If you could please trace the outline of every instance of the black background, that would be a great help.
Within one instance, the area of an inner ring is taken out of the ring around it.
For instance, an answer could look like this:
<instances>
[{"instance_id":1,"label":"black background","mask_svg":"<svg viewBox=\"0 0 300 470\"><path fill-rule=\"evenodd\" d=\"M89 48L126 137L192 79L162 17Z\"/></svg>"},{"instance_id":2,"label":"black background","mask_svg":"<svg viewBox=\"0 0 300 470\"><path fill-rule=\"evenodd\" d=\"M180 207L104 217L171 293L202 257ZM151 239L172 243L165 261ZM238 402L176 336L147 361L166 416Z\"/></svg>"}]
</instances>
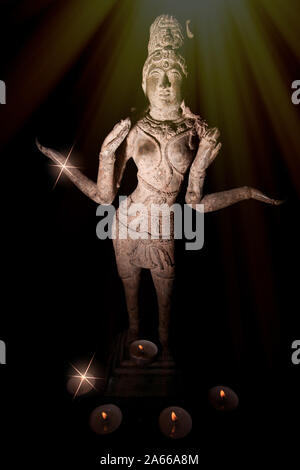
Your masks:
<instances>
[{"instance_id":1,"label":"black background","mask_svg":"<svg viewBox=\"0 0 300 470\"><path fill-rule=\"evenodd\" d=\"M18 458L42 467L48 460L71 467L84 463L86 468L95 466L102 455L142 455L147 451L160 454L199 453L200 464L206 455L213 461L244 464L245 459L258 463L284 454L286 459L294 453L296 440L295 425L299 424L299 368L291 363L291 344L299 335L299 222L299 194L291 184L289 174L274 142L272 164L277 175L276 196L288 199L285 204L277 208L249 201L205 216L205 246L200 252L184 251L184 240L177 246L177 274L172 317L172 342L174 353L185 372L186 395L178 400L158 399L115 400L123 410L123 425L114 435L98 438L88 427L89 413L107 399L98 394L92 394L75 400L65 391L70 362L87 361L95 351L99 370L105 366L109 349L116 334L127 326L124 293L117 275L111 240L101 241L96 238L96 206L65 180L52 191L54 179L45 157L38 152L34 143L36 135L46 146L69 148L80 119L80 106L72 98L72 92L85 59L85 50L65 76L8 142L3 143L1 152L2 170L3 258L2 305L0 337L7 342L7 366L1 366L1 419L3 435L14 447L8 456L11 463ZM193 432L181 442L170 442L160 435L157 425L158 416L163 407L173 405L184 406L193 417ZM226 415L215 413L207 404L207 389L218 384L230 385L240 396L240 406L236 412ZM20 44L39 18L18 25L10 4L3 36L16 25L14 40L3 52L2 71L4 78ZM144 326L153 340L156 324L156 301L150 277L145 273L140 294ZM129 96L127 109L115 107L110 120L99 133L99 142L90 144L90 152L84 163L84 172L94 179L97 171L97 153L105 134L120 118L125 117L131 104ZM248 277L246 246L240 234L239 217L241 210L248 211L248 227L257 234L250 255L256 268L255 299ZM126 170L121 194L129 193L135 183L135 168L131 163ZM255 216L256 210L266 222L268 238L257 245L260 235ZM292 56L288 65L295 80L299 64ZM206 193L218 191L208 173L205 189ZM1 110L1 119L5 120L5 114L15 112L7 103ZM266 262L271 263L272 279L264 279ZM141 93L138 104L141 110L146 104ZM92 40L100 39L105 22ZM196 98L191 109L200 112ZM271 130L266 124L266 135L272 140ZM242 460L238 455L239 448L245 452ZM136 87L140 86L140 78L137 74ZM267 244L269 257L263 255ZM233 187L228 174L228 187Z\"/></svg>"}]
</instances>

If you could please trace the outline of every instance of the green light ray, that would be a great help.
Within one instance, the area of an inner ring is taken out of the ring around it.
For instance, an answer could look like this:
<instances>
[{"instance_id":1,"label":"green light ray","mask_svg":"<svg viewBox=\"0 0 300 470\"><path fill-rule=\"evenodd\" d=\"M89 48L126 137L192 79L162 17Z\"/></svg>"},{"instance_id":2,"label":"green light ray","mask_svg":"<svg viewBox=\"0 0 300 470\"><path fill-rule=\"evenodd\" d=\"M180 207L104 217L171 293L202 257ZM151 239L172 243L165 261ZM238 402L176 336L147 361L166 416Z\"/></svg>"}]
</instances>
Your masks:
<instances>
[{"instance_id":1,"label":"green light ray","mask_svg":"<svg viewBox=\"0 0 300 470\"><path fill-rule=\"evenodd\" d=\"M299 18L296 13L299 6L299 0L261 0L261 1L259 6L264 10L266 15L270 18L278 30L278 32L284 39L299 61L300 59L300 50L299 45L300 39L299 22Z\"/></svg>"},{"instance_id":2,"label":"green light ray","mask_svg":"<svg viewBox=\"0 0 300 470\"><path fill-rule=\"evenodd\" d=\"M257 18L253 18L253 12L245 8L241 8L240 4L234 0L229 0L228 3L231 7L232 17L235 21L245 53L250 65L258 87L260 91L260 96L264 103L277 138L283 153L295 186L299 188L299 183L297 175L298 164L297 159L298 145L297 138L299 130L299 117L295 108L291 103L290 94L290 90L287 86L282 74L281 65L276 63L273 59L271 51L271 46L261 24Z\"/></svg>"},{"instance_id":3,"label":"green light ray","mask_svg":"<svg viewBox=\"0 0 300 470\"><path fill-rule=\"evenodd\" d=\"M18 56L11 65L10 74L6 80L9 91L9 107L15 111L8 115L2 127L2 140L7 140L36 108L59 81L76 59L107 14L115 0L105 0L100 3L96 0L91 0L88 5L80 0L72 0L53 5L53 8L39 25L22 49Z\"/></svg>"}]
</instances>

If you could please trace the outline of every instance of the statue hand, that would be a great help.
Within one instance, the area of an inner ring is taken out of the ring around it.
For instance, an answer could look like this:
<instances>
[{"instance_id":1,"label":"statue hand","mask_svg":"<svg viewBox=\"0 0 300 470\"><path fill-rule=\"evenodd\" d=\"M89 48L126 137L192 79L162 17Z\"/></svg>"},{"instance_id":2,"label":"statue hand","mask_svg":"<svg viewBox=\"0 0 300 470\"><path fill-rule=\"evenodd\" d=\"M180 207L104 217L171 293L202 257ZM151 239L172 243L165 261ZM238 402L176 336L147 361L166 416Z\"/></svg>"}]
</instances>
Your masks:
<instances>
[{"instance_id":1,"label":"statue hand","mask_svg":"<svg viewBox=\"0 0 300 470\"><path fill-rule=\"evenodd\" d=\"M100 157L112 157L117 149L126 137L128 135L131 125L130 117L125 119L126 120L122 120L116 124L112 130L107 136L104 141L102 145L100 153Z\"/></svg>"},{"instance_id":2,"label":"statue hand","mask_svg":"<svg viewBox=\"0 0 300 470\"><path fill-rule=\"evenodd\" d=\"M201 138L199 146L195 160L195 169L200 172L204 172L213 161L216 157L222 145L221 143L217 144L217 140L220 134L218 128L212 128L207 131L204 137Z\"/></svg>"}]
</instances>

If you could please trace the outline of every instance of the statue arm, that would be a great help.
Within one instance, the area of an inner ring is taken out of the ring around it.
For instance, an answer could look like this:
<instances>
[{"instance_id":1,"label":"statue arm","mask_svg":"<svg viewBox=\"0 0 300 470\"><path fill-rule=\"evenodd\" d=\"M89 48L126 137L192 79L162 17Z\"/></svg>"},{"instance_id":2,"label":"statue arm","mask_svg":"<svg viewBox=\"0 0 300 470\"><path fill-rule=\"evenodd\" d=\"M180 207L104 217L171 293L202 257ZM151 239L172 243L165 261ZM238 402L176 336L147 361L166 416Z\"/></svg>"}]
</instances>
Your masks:
<instances>
[{"instance_id":1,"label":"statue arm","mask_svg":"<svg viewBox=\"0 0 300 470\"><path fill-rule=\"evenodd\" d=\"M79 169L71 165L70 161L66 159L66 157L54 150L43 146L36 140L36 144L40 151L49 158L57 165L61 167L65 175L87 196L98 204L110 204L113 200L117 191L117 187L114 180L115 166L115 152L127 135L129 131L131 123L129 117L116 125L103 142L100 153L100 158L97 184L84 175ZM125 158L123 165L123 172L127 161Z\"/></svg>"},{"instance_id":2,"label":"statue arm","mask_svg":"<svg viewBox=\"0 0 300 470\"><path fill-rule=\"evenodd\" d=\"M204 182L206 174L206 170L216 157L221 147L220 143L216 145L219 134L218 128L207 129L207 127L196 121L195 127L200 141L196 156L191 166L189 174L188 186L185 199L187 204L200 204L202 198Z\"/></svg>"},{"instance_id":3,"label":"statue arm","mask_svg":"<svg viewBox=\"0 0 300 470\"><path fill-rule=\"evenodd\" d=\"M133 155L134 147L134 137L135 133L133 129L128 135L125 144L125 149L116 159L115 152L107 152L106 145L105 146L106 140L104 142L101 149L99 157L99 164L97 184L98 191L101 198L107 204L112 203L120 186L127 162ZM124 138L121 133L119 136L119 140ZM127 132L126 127L124 132Z\"/></svg>"},{"instance_id":4,"label":"statue arm","mask_svg":"<svg viewBox=\"0 0 300 470\"><path fill-rule=\"evenodd\" d=\"M82 173L81 171L71 165L64 155L50 148L45 147L40 144L38 140L36 140L36 144L39 150L50 159L59 167L63 170L64 173L74 184L79 189L87 196L91 199L99 204L104 203L100 198L97 188L96 184Z\"/></svg>"},{"instance_id":5,"label":"statue arm","mask_svg":"<svg viewBox=\"0 0 300 470\"><path fill-rule=\"evenodd\" d=\"M248 186L244 186L224 191L210 194L203 197L197 204L203 204L204 208L204 212L211 212L222 209L244 200L253 199L269 204L276 205L280 205L285 201L270 198L263 193L257 189ZM193 208L197 210L196 203L190 203L189 205Z\"/></svg>"},{"instance_id":6,"label":"statue arm","mask_svg":"<svg viewBox=\"0 0 300 470\"><path fill-rule=\"evenodd\" d=\"M185 199L186 203L191 207L197 210L197 205L201 203L204 207L204 212L212 212L232 205L240 201L251 199L258 200L269 204L280 205L283 201L270 198L257 189L251 187L245 186L207 195L203 197L203 188L206 170L216 157L221 147L220 143L216 145L217 139L219 136L219 131L215 128L207 131L204 137L201 137L199 148L196 156L190 170L188 186Z\"/></svg>"}]
</instances>

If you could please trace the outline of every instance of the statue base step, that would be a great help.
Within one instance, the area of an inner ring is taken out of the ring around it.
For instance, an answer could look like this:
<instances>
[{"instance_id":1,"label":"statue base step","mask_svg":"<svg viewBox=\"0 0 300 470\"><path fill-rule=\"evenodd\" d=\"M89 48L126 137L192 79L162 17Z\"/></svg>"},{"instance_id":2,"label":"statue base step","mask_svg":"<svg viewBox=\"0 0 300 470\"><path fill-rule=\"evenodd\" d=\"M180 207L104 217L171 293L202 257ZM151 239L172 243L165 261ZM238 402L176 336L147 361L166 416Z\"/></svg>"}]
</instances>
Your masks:
<instances>
[{"instance_id":1,"label":"statue base step","mask_svg":"<svg viewBox=\"0 0 300 470\"><path fill-rule=\"evenodd\" d=\"M174 361L171 356L160 358L159 356L151 363L143 366L139 366L129 357L129 350L127 342L127 331L119 334L115 342L109 363L107 382L105 396L132 397L148 397L155 396L159 397L172 396L181 396L183 389L181 372L177 369Z\"/></svg>"}]
</instances>

